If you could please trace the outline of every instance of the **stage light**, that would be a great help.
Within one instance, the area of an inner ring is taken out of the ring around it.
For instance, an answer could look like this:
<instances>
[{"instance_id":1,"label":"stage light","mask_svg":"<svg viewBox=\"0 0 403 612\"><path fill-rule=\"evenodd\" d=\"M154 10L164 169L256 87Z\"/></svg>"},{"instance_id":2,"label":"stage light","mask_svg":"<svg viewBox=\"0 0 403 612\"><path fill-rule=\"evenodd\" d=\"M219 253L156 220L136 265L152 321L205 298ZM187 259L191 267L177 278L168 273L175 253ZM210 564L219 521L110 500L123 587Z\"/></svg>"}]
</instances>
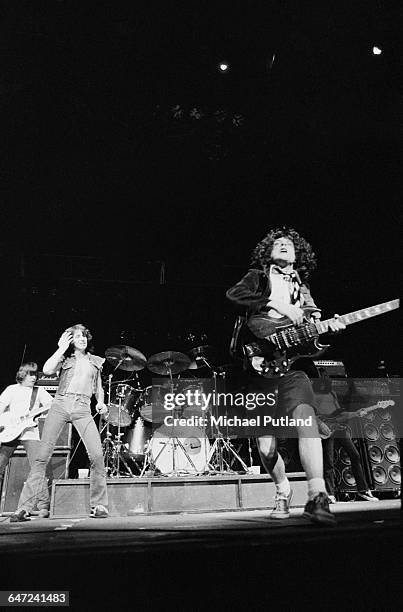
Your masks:
<instances>
[{"instance_id":1,"label":"stage light","mask_svg":"<svg viewBox=\"0 0 403 612\"><path fill-rule=\"evenodd\" d=\"M373 46L372 51L373 55L381 55L382 53L382 49L376 46Z\"/></svg>"},{"instance_id":2,"label":"stage light","mask_svg":"<svg viewBox=\"0 0 403 612\"><path fill-rule=\"evenodd\" d=\"M219 68L221 72L225 72L228 71L229 67L230 66L226 63L223 62L219 64Z\"/></svg>"}]
</instances>

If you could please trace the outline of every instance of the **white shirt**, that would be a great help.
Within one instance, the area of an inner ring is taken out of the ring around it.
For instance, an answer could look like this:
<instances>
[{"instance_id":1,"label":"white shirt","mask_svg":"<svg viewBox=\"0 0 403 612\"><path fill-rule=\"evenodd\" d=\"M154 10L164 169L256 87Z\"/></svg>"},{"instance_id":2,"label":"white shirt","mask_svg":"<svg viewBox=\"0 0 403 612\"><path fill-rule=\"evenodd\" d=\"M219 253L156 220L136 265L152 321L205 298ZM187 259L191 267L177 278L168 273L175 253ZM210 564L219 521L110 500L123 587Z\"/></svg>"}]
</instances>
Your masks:
<instances>
[{"instance_id":1,"label":"white shirt","mask_svg":"<svg viewBox=\"0 0 403 612\"><path fill-rule=\"evenodd\" d=\"M272 272L272 267L271 265L269 275L270 276L271 290L269 301L273 300L281 302L285 304L291 304L291 296L294 288L293 282L289 276ZM270 309L268 312L269 316L276 318L280 318L283 316L274 309ZM303 297L301 294L300 303L295 305L299 305L303 303Z\"/></svg>"},{"instance_id":2,"label":"white shirt","mask_svg":"<svg viewBox=\"0 0 403 612\"><path fill-rule=\"evenodd\" d=\"M0 415L8 407L9 412L18 417L26 414L29 410L32 393L32 387L28 387L17 383L9 386L0 394ZM43 388L38 386L38 393L32 411L42 405L50 407L53 397ZM20 440L40 440L38 427L33 427L25 430L19 437Z\"/></svg>"}]
</instances>

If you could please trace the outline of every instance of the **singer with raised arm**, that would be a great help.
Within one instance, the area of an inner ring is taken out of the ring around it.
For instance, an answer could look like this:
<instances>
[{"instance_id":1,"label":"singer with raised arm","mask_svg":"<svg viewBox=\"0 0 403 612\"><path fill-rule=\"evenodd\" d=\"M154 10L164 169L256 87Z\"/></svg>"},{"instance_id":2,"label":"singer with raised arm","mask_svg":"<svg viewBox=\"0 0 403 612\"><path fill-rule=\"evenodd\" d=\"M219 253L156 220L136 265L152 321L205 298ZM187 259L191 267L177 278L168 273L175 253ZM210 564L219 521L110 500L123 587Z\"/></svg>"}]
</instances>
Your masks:
<instances>
[{"instance_id":1,"label":"singer with raised arm","mask_svg":"<svg viewBox=\"0 0 403 612\"><path fill-rule=\"evenodd\" d=\"M60 370L60 382L43 429L42 438L38 454L21 494L17 511L9 518L13 522L27 521L38 498L42 498L45 492L49 503L49 497L45 475L46 467L50 460L59 434L68 421L75 426L85 445L90 461L90 518L106 518L108 514L108 502L105 470L100 435L91 414L90 404L92 395L95 395L97 413L104 414L108 411L104 401L104 391L102 385L101 372L104 359L91 353L92 334L83 324L77 324L67 329L60 337L57 350L44 364L43 371L46 376Z\"/></svg>"}]
</instances>

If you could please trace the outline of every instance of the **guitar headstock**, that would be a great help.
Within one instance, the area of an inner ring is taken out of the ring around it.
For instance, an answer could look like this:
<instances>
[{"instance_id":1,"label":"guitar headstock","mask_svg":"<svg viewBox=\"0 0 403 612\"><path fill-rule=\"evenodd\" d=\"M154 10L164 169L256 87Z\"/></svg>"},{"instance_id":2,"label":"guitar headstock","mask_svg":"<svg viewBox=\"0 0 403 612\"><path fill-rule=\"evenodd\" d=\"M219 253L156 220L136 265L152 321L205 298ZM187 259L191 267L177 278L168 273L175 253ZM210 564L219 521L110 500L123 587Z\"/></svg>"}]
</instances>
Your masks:
<instances>
[{"instance_id":1,"label":"guitar headstock","mask_svg":"<svg viewBox=\"0 0 403 612\"><path fill-rule=\"evenodd\" d=\"M382 401L378 401L377 406L378 407L384 409L390 406L394 406L395 405L395 401L393 400L386 400Z\"/></svg>"}]
</instances>

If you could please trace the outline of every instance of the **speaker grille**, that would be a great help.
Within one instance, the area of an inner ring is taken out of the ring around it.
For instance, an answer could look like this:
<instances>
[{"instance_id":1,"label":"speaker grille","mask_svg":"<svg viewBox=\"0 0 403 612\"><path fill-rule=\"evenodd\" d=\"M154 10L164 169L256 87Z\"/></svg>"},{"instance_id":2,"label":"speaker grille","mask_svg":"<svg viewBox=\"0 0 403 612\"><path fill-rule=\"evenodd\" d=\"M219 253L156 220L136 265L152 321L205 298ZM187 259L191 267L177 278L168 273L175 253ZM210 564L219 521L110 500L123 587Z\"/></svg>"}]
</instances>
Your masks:
<instances>
[{"instance_id":1,"label":"speaker grille","mask_svg":"<svg viewBox=\"0 0 403 612\"><path fill-rule=\"evenodd\" d=\"M381 463L383 459L383 453L380 447L375 445L371 445L368 449L369 457L371 462L374 463Z\"/></svg>"},{"instance_id":2,"label":"speaker grille","mask_svg":"<svg viewBox=\"0 0 403 612\"><path fill-rule=\"evenodd\" d=\"M387 445L385 448L384 455L385 453L385 458L391 463L399 463L400 461L400 452L398 448L396 446L392 445Z\"/></svg>"},{"instance_id":3,"label":"speaker grille","mask_svg":"<svg viewBox=\"0 0 403 612\"><path fill-rule=\"evenodd\" d=\"M392 425L388 424L382 424L380 428L380 432L383 438L388 441L393 440L394 440L395 437L394 432Z\"/></svg>"},{"instance_id":4,"label":"speaker grille","mask_svg":"<svg viewBox=\"0 0 403 612\"><path fill-rule=\"evenodd\" d=\"M356 481L352 471L350 467L348 467L343 469L341 476L341 484L348 487L349 488L355 488L356 486Z\"/></svg>"},{"instance_id":5,"label":"speaker grille","mask_svg":"<svg viewBox=\"0 0 403 612\"><path fill-rule=\"evenodd\" d=\"M382 466L376 466L375 468L374 466L372 472L375 485L379 485L381 486L386 484L388 479L388 476L385 470Z\"/></svg>"},{"instance_id":6,"label":"speaker grille","mask_svg":"<svg viewBox=\"0 0 403 612\"><path fill-rule=\"evenodd\" d=\"M394 484L399 485L401 484L401 471L400 466L396 465L390 467L388 471L389 477Z\"/></svg>"}]
</instances>

